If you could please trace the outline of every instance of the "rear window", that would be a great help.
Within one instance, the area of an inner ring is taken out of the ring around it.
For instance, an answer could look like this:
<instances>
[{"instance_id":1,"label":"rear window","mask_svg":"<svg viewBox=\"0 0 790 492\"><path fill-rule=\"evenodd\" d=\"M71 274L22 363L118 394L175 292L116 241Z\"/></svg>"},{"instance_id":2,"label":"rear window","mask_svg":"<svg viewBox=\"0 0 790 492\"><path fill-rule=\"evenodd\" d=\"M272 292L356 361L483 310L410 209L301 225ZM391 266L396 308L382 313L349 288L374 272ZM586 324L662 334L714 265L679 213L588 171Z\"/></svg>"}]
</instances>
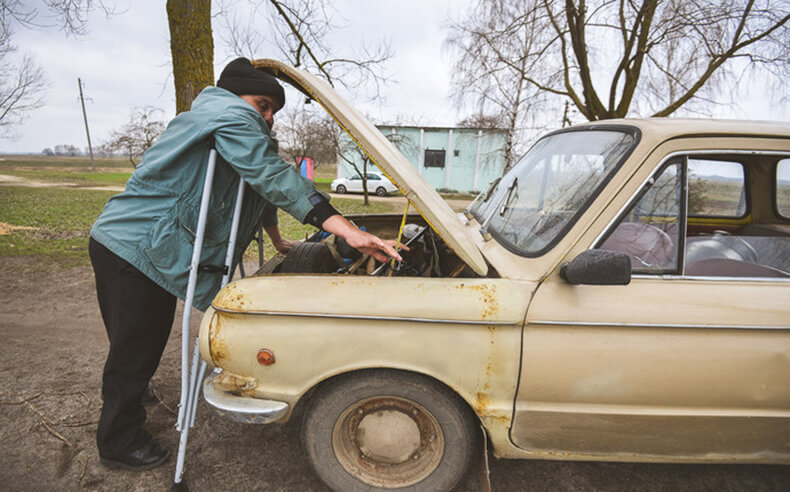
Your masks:
<instances>
[{"instance_id":1,"label":"rear window","mask_svg":"<svg viewBox=\"0 0 790 492\"><path fill-rule=\"evenodd\" d=\"M779 215L786 218L790 218L790 159L782 159L777 163L776 180L776 206Z\"/></svg>"},{"instance_id":2,"label":"rear window","mask_svg":"<svg viewBox=\"0 0 790 492\"><path fill-rule=\"evenodd\" d=\"M745 179L744 167L741 163L730 161L724 161L696 158L690 158L688 162L688 215L695 217L722 217L739 218L745 216L746 212Z\"/></svg>"}]
</instances>

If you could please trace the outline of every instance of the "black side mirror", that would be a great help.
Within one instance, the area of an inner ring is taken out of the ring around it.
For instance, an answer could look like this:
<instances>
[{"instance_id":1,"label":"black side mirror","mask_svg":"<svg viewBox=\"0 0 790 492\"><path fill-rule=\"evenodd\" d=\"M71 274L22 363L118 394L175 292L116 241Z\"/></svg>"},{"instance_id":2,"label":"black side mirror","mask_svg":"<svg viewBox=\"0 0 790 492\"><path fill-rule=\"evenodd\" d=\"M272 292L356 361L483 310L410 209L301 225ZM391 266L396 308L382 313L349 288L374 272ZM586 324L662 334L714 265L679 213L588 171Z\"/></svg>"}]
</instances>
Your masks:
<instances>
[{"instance_id":1,"label":"black side mirror","mask_svg":"<svg viewBox=\"0 0 790 492\"><path fill-rule=\"evenodd\" d=\"M587 250L580 254L570 262L562 265L560 271L560 277L572 284L603 285L629 285L631 278L631 260L627 253L603 250Z\"/></svg>"}]
</instances>

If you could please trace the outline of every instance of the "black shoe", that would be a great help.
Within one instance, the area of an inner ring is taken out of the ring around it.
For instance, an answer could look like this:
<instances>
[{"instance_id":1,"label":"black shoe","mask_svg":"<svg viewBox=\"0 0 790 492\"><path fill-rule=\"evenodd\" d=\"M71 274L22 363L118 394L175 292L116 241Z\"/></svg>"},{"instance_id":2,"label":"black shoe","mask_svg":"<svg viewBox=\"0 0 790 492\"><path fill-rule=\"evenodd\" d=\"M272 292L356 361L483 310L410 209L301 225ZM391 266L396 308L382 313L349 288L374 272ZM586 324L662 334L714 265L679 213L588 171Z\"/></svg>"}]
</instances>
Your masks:
<instances>
[{"instance_id":1,"label":"black shoe","mask_svg":"<svg viewBox=\"0 0 790 492\"><path fill-rule=\"evenodd\" d=\"M148 443L135 451L123 457L113 458L100 457L100 461L106 466L116 468L121 468L133 471L142 471L154 468L160 465L166 461L170 452L154 439L151 439Z\"/></svg>"}]
</instances>

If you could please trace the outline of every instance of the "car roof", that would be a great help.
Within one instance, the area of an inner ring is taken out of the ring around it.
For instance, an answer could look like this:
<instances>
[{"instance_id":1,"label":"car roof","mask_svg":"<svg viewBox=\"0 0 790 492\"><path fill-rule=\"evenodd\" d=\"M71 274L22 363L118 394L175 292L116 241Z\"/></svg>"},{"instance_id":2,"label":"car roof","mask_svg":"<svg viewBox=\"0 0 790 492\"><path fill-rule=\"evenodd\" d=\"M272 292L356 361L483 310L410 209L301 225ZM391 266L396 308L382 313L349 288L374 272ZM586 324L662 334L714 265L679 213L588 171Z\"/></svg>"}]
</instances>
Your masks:
<instances>
[{"instance_id":1,"label":"car roof","mask_svg":"<svg viewBox=\"0 0 790 492\"><path fill-rule=\"evenodd\" d=\"M571 128L582 128L616 126L629 126L638 128L645 135L649 135L656 140L668 140L674 138L686 136L739 136L762 137L778 137L785 138L790 137L790 122L741 120L704 118L653 117L655 118L637 118L615 119L583 123Z\"/></svg>"}]
</instances>

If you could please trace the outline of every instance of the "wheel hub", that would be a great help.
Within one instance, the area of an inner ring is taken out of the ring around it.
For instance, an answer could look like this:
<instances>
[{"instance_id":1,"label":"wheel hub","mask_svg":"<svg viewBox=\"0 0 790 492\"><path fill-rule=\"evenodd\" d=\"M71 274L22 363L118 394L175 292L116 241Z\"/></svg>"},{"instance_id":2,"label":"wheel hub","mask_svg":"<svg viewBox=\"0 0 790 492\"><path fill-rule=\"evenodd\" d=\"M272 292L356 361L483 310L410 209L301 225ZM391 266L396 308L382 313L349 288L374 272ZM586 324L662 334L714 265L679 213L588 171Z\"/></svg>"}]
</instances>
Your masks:
<instances>
[{"instance_id":1,"label":"wheel hub","mask_svg":"<svg viewBox=\"0 0 790 492\"><path fill-rule=\"evenodd\" d=\"M420 430L414 420L399 410L384 410L366 415L359 423L355 437L361 453L368 458L377 462L393 464L401 463L410 459L420 447Z\"/></svg>"},{"instance_id":2,"label":"wheel hub","mask_svg":"<svg viewBox=\"0 0 790 492\"><path fill-rule=\"evenodd\" d=\"M363 482L377 487L390 488L406 487L422 481L434 471L441 461L444 453L444 437L439 423L431 413L418 403L404 398L387 396L367 398L356 402L344 411L336 421L333 432L333 448L338 461L347 472Z\"/></svg>"}]
</instances>

